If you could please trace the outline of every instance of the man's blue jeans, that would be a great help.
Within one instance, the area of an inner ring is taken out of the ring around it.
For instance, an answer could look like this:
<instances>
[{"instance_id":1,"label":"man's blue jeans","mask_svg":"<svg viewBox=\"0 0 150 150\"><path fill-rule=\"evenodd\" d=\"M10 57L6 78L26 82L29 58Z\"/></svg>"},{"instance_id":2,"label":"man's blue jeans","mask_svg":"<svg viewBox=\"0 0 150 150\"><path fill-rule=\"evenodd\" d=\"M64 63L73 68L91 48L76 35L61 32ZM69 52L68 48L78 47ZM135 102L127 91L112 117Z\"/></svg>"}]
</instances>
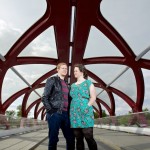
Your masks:
<instances>
[{"instance_id":1,"label":"man's blue jeans","mask_svg":"<svg viewBox=\"0 0 150 150\"><path fill-rule=\"evenodd\" d=\"M48 145L49 149L47 150L57 150L57 142L59 141L58 137L60 127L61 128L64 136L66 140L66 149L69 150L74 150L75 148L75 138L73 132L73 131L70 127L70 122L68 114L68 112L63 111L61 114L56 112L52 114L47 113L47 118L49 129L49 147Z\"/></svg>"}]
</instances>

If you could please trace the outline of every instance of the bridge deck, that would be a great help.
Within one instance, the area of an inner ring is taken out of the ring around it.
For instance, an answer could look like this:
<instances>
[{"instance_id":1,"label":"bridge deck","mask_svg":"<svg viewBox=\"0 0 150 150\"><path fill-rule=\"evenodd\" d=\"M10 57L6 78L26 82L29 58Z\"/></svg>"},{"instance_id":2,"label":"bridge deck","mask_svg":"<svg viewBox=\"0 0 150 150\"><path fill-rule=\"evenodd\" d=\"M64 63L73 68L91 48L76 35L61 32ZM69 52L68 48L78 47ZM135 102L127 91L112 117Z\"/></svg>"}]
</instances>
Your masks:
<instances>
[{"instance_id":1,"label":"bridge deck","mask_svg":"<svg viewBox=\"0 0 150 150\"><path fill-rule=\"evenodd\" d=\"M94 128L94 135L98 145L98 149L103 150L150 150L150 136L147 136L134 134L109 130L104 129ZM22 134L13 135L9 137L6 137L0 138L0 150L34 150L32 149L39 150L47 150L48 141L47 136L47 134L48 130L46 129L44 130L38 130L34 132L30 132ZM65 150L65 141L61 132L61 130L59 136L60 141L58 143L58 150ZM86 148L87 150L87 146L86 144Z\"/></svg>"}]
</instances>

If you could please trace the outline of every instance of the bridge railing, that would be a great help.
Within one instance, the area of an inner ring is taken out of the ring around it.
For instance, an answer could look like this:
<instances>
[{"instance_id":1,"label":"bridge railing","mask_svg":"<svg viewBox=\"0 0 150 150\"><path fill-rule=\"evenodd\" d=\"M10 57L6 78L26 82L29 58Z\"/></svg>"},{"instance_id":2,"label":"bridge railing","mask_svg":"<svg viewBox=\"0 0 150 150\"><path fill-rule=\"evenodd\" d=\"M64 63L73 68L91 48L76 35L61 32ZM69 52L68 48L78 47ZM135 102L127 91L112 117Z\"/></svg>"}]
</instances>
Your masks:
<instances>
[{"instance_id":1,"label":"bridge railing","mask_svg":"<svg viewBox=\"0 0 150 150\"><path fill-rule=\"evenodd\" d=\"M104 128L115 130L130 132L135 133L150 135L150 112L148 111L144 112L134 113L131 114L119 116L112 116L101 118L95 119L95 127Z\"/></svg>"},{"instance_id":2,"label":"bridge railing","mask_svg":"<svg viewBox=\"0 0 150 150\"><path fill-rule=\"evenodd\" d=\"M10 117L0 114L0 137L4 136L8 136L8 135L20 133L25 132L36 130L43 129L47 128L47 122L45 121L34 119L29 118L25 118L21 117L22 118L16 117Z\"/></svg>"}]
</instances>

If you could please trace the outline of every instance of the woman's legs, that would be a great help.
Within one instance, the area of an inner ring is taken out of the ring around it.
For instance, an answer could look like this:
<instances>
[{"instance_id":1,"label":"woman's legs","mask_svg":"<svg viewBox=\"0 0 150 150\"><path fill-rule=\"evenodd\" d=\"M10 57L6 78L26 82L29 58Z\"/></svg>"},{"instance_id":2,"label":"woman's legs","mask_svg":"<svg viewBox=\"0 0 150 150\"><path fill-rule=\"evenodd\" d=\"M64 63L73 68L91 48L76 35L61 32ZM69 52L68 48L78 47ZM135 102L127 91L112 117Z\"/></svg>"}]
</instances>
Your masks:
<instances>
[{"instance_id":1,"label":"woman's legs","mask_svg":"<svg viewBox=\"0 0 150 150\"><path fill-rule=\"evenodd\" d=\"M84 137L82 132L82 128L74 128L74 134L76 138L76 149L79 150L84 150Z\"/></svg>"},{"instance_id":2,"label":"woman's legs","mask_svg":"<svg viewBox=\"0 0 150 150\"><path fill-rule=\"evenodd\" d=\"M90 150L97 150L97 146L96 142L93 137L93 128L91 127L89 128L83 128L82 131L85 138L87 142L89 149Z\"/></svg>"}]
</instances>

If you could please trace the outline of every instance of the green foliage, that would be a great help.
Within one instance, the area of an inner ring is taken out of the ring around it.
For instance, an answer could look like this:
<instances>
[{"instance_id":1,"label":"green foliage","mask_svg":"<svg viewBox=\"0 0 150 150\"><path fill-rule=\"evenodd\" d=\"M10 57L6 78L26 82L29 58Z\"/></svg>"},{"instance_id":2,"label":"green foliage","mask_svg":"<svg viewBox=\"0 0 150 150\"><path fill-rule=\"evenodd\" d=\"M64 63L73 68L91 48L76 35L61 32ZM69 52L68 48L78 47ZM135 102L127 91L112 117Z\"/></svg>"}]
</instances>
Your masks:
<instances>
[{"instance_id":1,"label":"green foliage","mask_svg":"<svg viewBox=\"0 0 150 150\"><path fill-rule=\"evenodd\" d=\"M102 110L102 117L107 117L108 116L105 111L106 110ZM94 111L94 117L95 119L99 118L99 114L98 113Z\"/></svg>"},{"instance_id":2,"label":"green foliage","mask_svg":"<svg viewBox=\"0 0 150 150\"><path fill-rule=\"evenodd\" d=\"M10 118L13 118L16 112L13 110L8 110L7 112L6 110L6 115L10 121Z\"/></svg>"},{"instance_id":3,"label":"green foliage","mask_svg":"<svg viewBox=\"0 0 150 150\"><path fill-rule=\"evenodd\" d=\"M22 116L22 105L18 105L20 106L17 106L17 110L19 110L17 112L17 116L20 117Z\"/></svg>"},{"instance_id":4,"label":"green foliage","mask_svg":"<svg viewBox=\"0 0 150 150\"><path fill-rule=\"evenodd\" d=\"M127 113L129 114L134 113L132 111L132 110Z\"/></svg>"},{"instance_id":5,"label":"green foliage","mask_svg":"<svg viewBox=\"0 0 150 150\"><path fill-rule=\"evenodd\" d=\"M102 117L107 117L108 116L105 111L106 110L102 110Z\"/></svg>"},{"instance_id":6,"label":"green foliage","mask_svg":"<svg viewBox=\"0 0 150 150\"><path fill-rule=\"evenodd\" d=\"M143 108L142 112L145 112L150 110L147 108ZM127 113L131 114L133 113L133 112L132 110Z\"/></svg>"},{"instance_id":7,"label":"green foliage","mask_svg":"<svg viewBox=\"0 0 150 150\"><path fill-rule=\"evenodd\" d=\"M144 111L149 111L149 109L147 108L145 108L141 111L146 112Z\"/></svg>"},{"instance_id":8,"label":"green foliage","mask_svg":"<svg viewBox=\"0 0 150 150\"><path fill-rule=\"evenodd\" d=\"M124 125L122 126L127 126L129 121L130 116L126 115L128 116L119 116L118 119L118 125L122 125L120 126Z\"/></svg>"},{"instance_id":9,"label":"green foliage","mask_svg":"<svg viewBox=\"0 0 150 150\"><path fill-rule=\"evenodd\" d=\"M99 114L96 112L94 112L94 117L95 119L99 118Z\"/></svg>"}]
</instances>

